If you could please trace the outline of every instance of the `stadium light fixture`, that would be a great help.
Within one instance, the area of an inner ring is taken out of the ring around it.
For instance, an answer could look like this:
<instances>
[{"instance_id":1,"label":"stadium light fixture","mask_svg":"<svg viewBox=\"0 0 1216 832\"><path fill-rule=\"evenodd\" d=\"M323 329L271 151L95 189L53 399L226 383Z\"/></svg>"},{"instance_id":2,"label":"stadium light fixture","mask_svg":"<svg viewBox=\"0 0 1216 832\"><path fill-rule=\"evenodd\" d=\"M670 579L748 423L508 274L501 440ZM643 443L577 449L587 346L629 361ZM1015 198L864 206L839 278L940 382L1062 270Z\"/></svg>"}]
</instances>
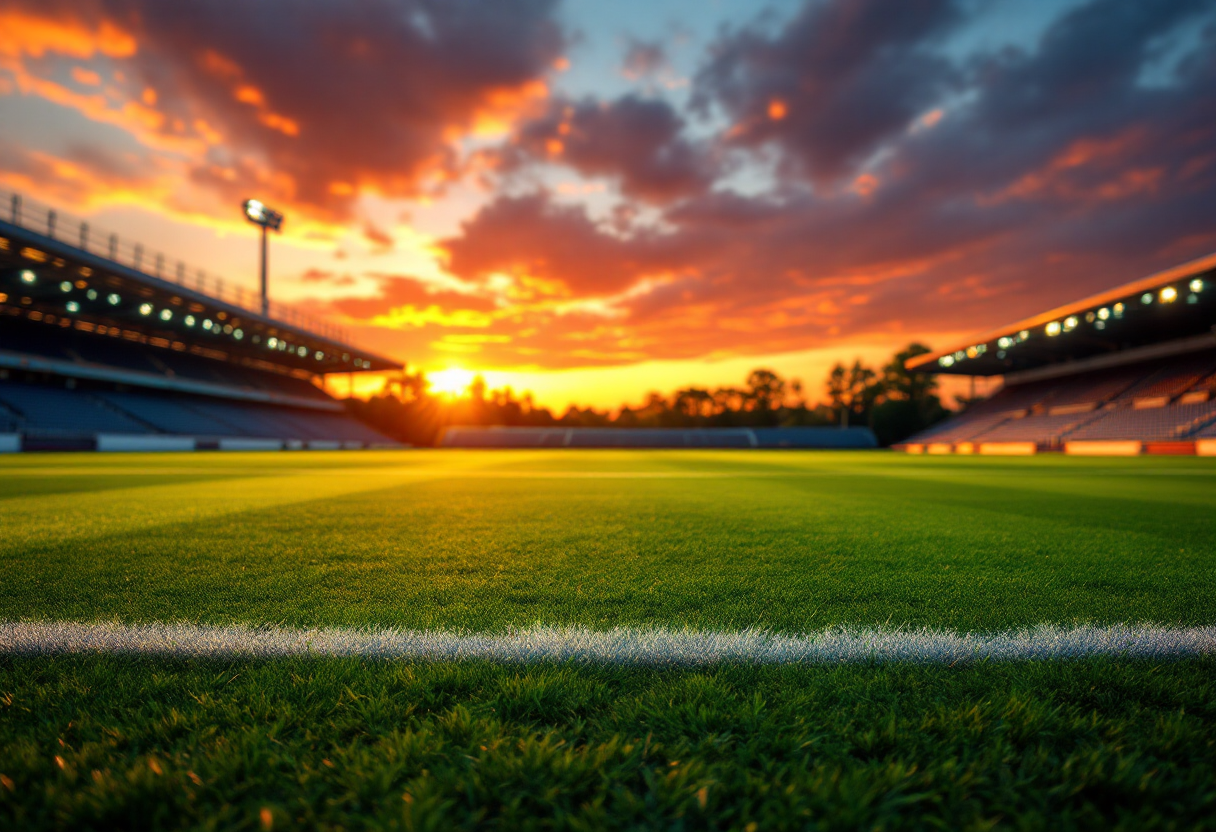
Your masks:
<instances>
[{"instance_id":1,"label":"stadium light fixture","mask_svg":"<svg viewBox=\"0 0 1216 832\"><path fill-rule=\"evenodd\" d=\"M68 301L66 305L66 310L70 313L74 313L79 312L80 307L78 302L74 301Z\"/></svg>"},{"instance_id":2,"label":"stadium light fixture","mask_svg":"<svg viewBox=\"0 0 1216 832\"><path fill-rule=\"evenodd\" d=\"M1166 303L1170 303L1177 299L1177 291L1173 286L1162 288L1159 295L1161 302Z\"/></svg>"},{"instance_id":3,"label":"stadium light fixture","mask_svg":"<svg viewBox=\"0 0 1216 832\"><path fill-rule=\"evenodd\" d=\"M152 304L148 303L144 303L140 305L139 310L140 314L146 316L150 314L153 310Z\"/></svg>"},{"instance_id":4,"label":"stadium light fixture","mask_svg":"<svg viewBox=\"0 0 1216 832\"><path fill-rule=\"evenodd\" d=\"M1059 321L1054 321L1047 324L1045 328L1046 335L1053 337L1059 335L1061 331L1061 325Z\"/></svg>"},{"instance_id":5,"label":"stadium light fixture","mask_svg":"<svg viewBox=\"0 0 1216 832\"><path fill-rule=\"evenodd\" d=\"M62 281L59 286L60 290L65 293L71 292L72 287L71 282L67 281Z\"/></svg>"},{"instance_id":6,"label":"stadium light fixture","mask_svg":"<svg viewBox=\"0 0 1216 832\"><path fill-rule=\"evenodd\" d=\"M253 199L247 199L243 204L244 214L249 221L261 228L260 282L261 296L261 311L264 316L268 315L267 263L268 257L268 230L279 232L284 218L283 214L269 207L259 200Z\"/></svg>"},{"instance_id":7,"label":"stadium light fixture","mask_svg":"<svg viewBox=\"0 0 1216 832\"><path fill-rule=\"evenodd\" d=\"M33 285L36 281L36 275L33 271L27 270L20 271L20 280L27 285Z\"/></svg>"},{"instance_id":8,"label":"stadium light fixture","mask_svg":"<svg viewBox=\"0 0 1216 832\"><path fill-rule=\"evenodd\" d=\"M1204 280L1196 278L1190 281L1189 287L1191 292L1198 293L1204 289Z\"/></svg>"},{"instance_id":9,"label":"stadium light fixture","mask_svg":"<svg viewBox=\"0 0 1216 832\"><path fill-rule=\"evenodd\" d=\"M1141 297L1140 300L1143 305L1150 305L1153 301L1153 294L1145 292Z\"/></svg>"},{"instance_id":10,"label":"stadium light fixture","mask_svg":"<svg viewBox=\"0 0 1216 832\"><path fill-rule=\"evenodd\" d=\"M121 298L118 294L114 293L110 293L107 297L107 301L110 305L115 306L121 302Z\"/></svg>"},{"instance_id":11,"label":"stadium light fixture","mask_svg":"<svg viewBox=\"0 0 1216 832\"><path fill-rule=\"evenodd\" d=\"M1114 317L1121 320L1125 307L1121 302L1114 305L1113 310Z\"/></svg>"}]
</instances>

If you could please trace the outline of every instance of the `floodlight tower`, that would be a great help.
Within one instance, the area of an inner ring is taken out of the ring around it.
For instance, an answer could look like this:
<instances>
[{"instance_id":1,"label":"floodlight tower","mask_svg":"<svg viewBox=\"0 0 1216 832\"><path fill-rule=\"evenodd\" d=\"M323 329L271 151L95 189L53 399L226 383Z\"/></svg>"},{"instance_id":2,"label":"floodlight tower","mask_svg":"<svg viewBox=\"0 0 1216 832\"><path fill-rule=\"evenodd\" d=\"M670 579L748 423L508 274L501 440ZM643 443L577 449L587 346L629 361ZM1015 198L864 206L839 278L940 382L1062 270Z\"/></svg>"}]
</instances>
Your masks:
<instances>
[{"instance_id":1,"label":"floodlight tower","mask_svg":"<svg viewBox=\"0 0 1216 832\"><path fill-rule=\"evenodd\" d=\"M249 221L261 227L260 285L262 314L268 317L268 297L267 274L268 244L267 237L268 230L280 231L284 217L282 213L270 208L260 201L255 199L248 199L243 204L244 214Z\"/></svg>"}]
</instances>

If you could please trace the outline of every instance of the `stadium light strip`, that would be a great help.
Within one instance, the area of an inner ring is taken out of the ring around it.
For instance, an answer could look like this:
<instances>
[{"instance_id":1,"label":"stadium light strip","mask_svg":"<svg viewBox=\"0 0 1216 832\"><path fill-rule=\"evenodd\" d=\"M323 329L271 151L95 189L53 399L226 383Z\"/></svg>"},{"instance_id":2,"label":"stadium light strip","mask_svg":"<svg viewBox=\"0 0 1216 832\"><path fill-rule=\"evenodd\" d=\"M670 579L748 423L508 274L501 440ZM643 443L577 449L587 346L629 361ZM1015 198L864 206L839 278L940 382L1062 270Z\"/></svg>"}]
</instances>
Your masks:
<instances>
[{"instance_id":1,"label":"stadium light strip","mask_svg":"<svg viewBox=\"0 0 1216 832\"><path fill-rule=\"evenodd\" d=\"M171 624L141 624L24 621L0 623L0 655L107 654L206 659L283 659L350 657L384 660L460 661L479 660L517 664L570 661L593 664L656 666L698 666L722 664L798 664L819 665L869 663L945 664L1085 659L1089 658L1174 659L1216 655L1216 626L1169 628L1151 625L1071 626L1045 625L997 634L961 633L943 629L834 628L810 635L784 635L756 629L725 632L626 627L600 631L577 627L532 627L499 633L479 633L365 628L297 628Z\"/></svg>"}]
</instances>

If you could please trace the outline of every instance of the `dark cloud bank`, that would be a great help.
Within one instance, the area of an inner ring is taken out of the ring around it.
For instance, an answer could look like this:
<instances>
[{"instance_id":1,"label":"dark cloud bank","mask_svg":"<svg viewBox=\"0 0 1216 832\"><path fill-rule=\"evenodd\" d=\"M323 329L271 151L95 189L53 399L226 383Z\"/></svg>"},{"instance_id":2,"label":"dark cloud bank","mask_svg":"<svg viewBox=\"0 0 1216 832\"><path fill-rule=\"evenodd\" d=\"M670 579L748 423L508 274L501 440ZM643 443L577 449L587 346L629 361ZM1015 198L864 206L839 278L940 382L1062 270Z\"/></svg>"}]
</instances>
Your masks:
<instances>
[{"instance_id":1,"label":"dark cloud bank","mask_svg":"<svg viewBox=\"0 0 1216 832\"><path fill-rule=\"evenodd\" d=\"M943 44L969 22L961 4L937 0L892 5L878 0L809 2L782 27L754 26L722 34L695 78L692 114L630 95L613 101L555 102L548 113L524 125L503 154L505 171L552 163L615 182L623 198L660 206L664 231L624 235L542 195L501 197L465 223L461 236L446 242L454 273L473 281L491 270L543 269L578 293L598 295L625 288L647 274L662 274L664 286L626 304L636 331L668 332L665 355L697 354L718 335L761 349L813 345L855 333L933 332L982 328L1216 249L1216 3L1190 0L1159 4L1124 0L1098 0L1064 10L1033 46L951 58ZM722 185L733 166L761 159L772 163L776 182L765 194L741 196ZM691 126L698 115L727 125L709 140ZM763 324L725 334L721 320L748 317ZM688 309L701 310L703 327L688 327Z\"/></svg>"},{"instance_id":2,"label":"dark cloud bank","mask_svg":"<svg viewBox=\"0 0 1216 832\"><path fill-rule=\"evenodd\" d=\"M616 301L618 339L647 345L651 357L698 356L726 347L755 352L821 346L850 335L938 332L982 328L1216 249L1216 1L1097 0L1066 6L1033 45L961 55L948 47L981 11L951 0L812 0L776 27L769 20L719 34L693 77L689 108L641 91L606 101L537 93L571 43L554 17L556 0L397 0L162 3L148 0L39 0L28 9L94 23L109 19L136 37L140 49L124 66L158 92L165 133L196 131L200 118L225 137L192 172L198 181L223 193L259 174L302 210L347 220L358 187L406 197L466 172L452 141L496 109L523 119L507 139L481 156L502 191L442 244L452 273L476 287L498 272L524 274L561 287L566 298L622 296L645 279L649 288ZM585 206L521 183L554 166L612 184L616 223L596 221ZM468 306L470 295L418 296L413 281L390 280L383 297L347 304L347 313L371 313L408 299ZM741 193L730 189L732 175L769 170L772 186ZM585 318L550 319L554 355ZM652 73L663 55L630 46L637 74ZM514 360L507 345L489 358Z\"/></svg>"}]
</instances>

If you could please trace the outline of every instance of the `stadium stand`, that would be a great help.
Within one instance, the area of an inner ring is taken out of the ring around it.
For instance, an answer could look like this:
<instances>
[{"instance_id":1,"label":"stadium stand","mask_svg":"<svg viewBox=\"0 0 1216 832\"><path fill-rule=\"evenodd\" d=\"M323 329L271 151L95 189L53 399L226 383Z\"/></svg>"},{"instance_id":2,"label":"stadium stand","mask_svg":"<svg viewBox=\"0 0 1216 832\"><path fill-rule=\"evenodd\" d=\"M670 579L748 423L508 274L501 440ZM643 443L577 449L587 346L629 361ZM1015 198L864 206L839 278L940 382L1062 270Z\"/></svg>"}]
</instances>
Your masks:
<instances>
[{"instance_id":1,"label":"stadium stand","mask_svg":"<svg viewBox=\"0 0 1216 832\"><path fill-rule=\"evenodd\" d=\"M1035 415L1007 420L973 436L971 441L980 442L1013 442L1042 441L1045 436L1048 441L1053 441L1095 418L1093 413L1055 415L1049 414Z\"/></svg>"},{"instance_id":2,"label":"stadium stand","mask_svg":"<svg viewBox=\"0 0 1216 832\"><path fill-rule=\"evenodd\" d=\"M263 315L259 298L180 264L168 269L165 258L90 230L86 223L70 224L56 213L8 195L9 219L0 221L0 432L26 449L229 447L389 447L395 443L352 417L320 386L325 374L400 369L398 364L351 345L345 333L276 303Z\"/></svg>"},{"instance_id":3,"label":"stadium stand","mask_svg":"<svg viewBox=\"0 0 1216 832\"><path fill-rule=\"evenodd\" d=\"M452 427L445 431L439 443L442 447L477 448L533 448L556 447L582 448L781 448L860 449L877 447L877 440L868 428L706 428L694 429L662 428L654 429L582 428L482 427Z\"/></svg>"},{"instance_id":4,"label":"stadium stand","mask_svg":"<svg viewBox=\"0 0 1216 832\"><path fill-rule=\"evenodd\" d=\"M1101 418L1070 433L1068 439L1073 440L1127 440L1158 441L1175 440L1187 437L1199 431L1216 416L1216 401L1199 404L1184 404L1145 409L1127 408L1112 409L1104 414Z\"/></svg>"},{"instance_id":5,"label":"stadium stand","mask_svg":"<svg viewBox=\"0 0 1216 832\"><path fill-rule=\"evenodd\" d=\"M17 415L19 423L31 431L47 435L113 432L118 433L139 433L148 432L145 425L115 409L107 408L103 402L93 397L68 389L59 389L47 386L8 382L0 385L0 398L12 413Z\"/></svg>"},{"instance_id":6,"label":"stadium stand","mask_svg":"<svg viewBox=\"0 0 1216 832\"><path fill-rule=\"evenodd\" d=\"M1216 254L987 333L961 346L909 360L909 370L942 374L1004 377L1004 384L994 395L897 446L911 452L1001 453L1014 446L1040 452L1058 450L1070 453L1216 453L1216 372Z\"/></svg>"}]
</instances>

